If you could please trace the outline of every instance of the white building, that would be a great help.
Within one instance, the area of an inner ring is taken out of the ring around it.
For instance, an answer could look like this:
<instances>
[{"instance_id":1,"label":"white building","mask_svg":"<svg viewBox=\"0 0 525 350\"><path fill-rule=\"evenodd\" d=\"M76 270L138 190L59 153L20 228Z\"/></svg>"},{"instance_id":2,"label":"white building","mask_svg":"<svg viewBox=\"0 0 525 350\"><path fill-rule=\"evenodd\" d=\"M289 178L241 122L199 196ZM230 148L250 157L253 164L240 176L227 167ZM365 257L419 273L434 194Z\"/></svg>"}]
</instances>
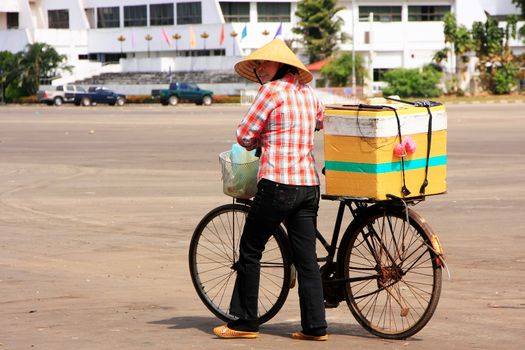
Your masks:
<instances>
[{"instance_id":1,"label":"white building","mask_svg":"<svg viewBox=\"0 0 525 350\"><path fill-rule=\"evenodd\" d=\"M508 15L521 13L509 0L393 0L389 1L381 0L341 0L338 2L347 8L339 14L345 21L344 31L348 33L354 33L355 41L355 50L364 56L369 70L369 76L376 82L381 81L381 75L387 70L397 68L415 68L420 67L431 62L435 52L445 47L443 16L447 12L454 12L458 24L471 28L473 22L478 21L485 22L488 15L503 19ZM520 40L513 40L511 46L516 53L523 53L525 48L524 43ZM446 70L453 73L456 69L454 57L450 57L447 63ZM351 52L353 44L349 43L341 45L341 49Z\"/></svg>"},{"instance_id":2,"label":"white building","mask_svg":"<svg viewBox=\"0 0 525 350\"><path fill-rule=\"evenodd\" d=\"M280 30L282 39L294 39L291 29L297 22L295 15L298 0L278 1L204 0L0 0L0 51L22 51L27 43L44 42L56 48L59 53L66 54L75 68L72 76L65 78L71 81L103 72L230 70L239 58L273 39ZM485 21L486 15L499 16L520 13L510 0L340 0L339 4L345 7L339 14L345 21L344 31L355 37L354 43L342 43L339 48L365 55L371 76L377 82L385 70L396 68L414 68L430 62L435 52L445 47L442 18L444 13L450 11L455 13L459 23L469 27L473 21ZM523 50L523 44L517 41L512 44L516 50ZM451 59L451 71L454 64Z\"/></svg>"}]
</instances>

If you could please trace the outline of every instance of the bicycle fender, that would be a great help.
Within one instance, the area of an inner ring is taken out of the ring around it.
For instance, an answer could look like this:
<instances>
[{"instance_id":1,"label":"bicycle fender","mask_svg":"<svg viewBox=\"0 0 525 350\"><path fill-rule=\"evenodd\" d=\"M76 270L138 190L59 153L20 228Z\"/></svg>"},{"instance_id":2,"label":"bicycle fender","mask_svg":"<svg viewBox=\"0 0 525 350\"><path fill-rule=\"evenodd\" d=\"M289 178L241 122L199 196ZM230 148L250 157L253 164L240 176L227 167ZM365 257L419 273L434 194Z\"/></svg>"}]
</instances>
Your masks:
<instances>
[{"instance_id":1,"label":"bicycle fender","mask_svg":"<svg viewBox=\"0 0 525 350\"><path fill-rule=\"evenodd\" d=\"M438 265L443 269L446 265L444 261L444 250L442 246L439 238L437 234L428 223L421 215L414 211L408 208L409 212L409 218L414 220L423 228L425 233L431 244L432 249L437 256L436 261Z\"/></svg>"}]
</instances>

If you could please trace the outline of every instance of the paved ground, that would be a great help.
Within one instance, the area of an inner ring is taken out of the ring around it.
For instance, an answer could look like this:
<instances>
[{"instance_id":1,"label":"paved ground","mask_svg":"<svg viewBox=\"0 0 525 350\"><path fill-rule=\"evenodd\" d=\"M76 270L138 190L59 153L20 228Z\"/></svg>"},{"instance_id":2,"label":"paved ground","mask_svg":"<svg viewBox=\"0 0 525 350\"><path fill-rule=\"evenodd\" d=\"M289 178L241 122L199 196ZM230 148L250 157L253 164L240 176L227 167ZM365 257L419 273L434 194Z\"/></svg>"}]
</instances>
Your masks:
<instances>
[{"instance_id":1,"label":"paved ground","mask_svg":"<svg viewBox=\"0 0 525 350\"><path fill-rule=\"evenodd\" d=\"M290 339L288 335L299 327L297 300L294 289L280 314L263 327L261 337L255 340L220 340L211 335L211 328L221 323L201 303L192 287L187 266L189 239L198 221L211 208L230 201L222 194L217 154L234 143L233 130L247 107L214 105L209 108L184 105L173 108L156 106L94 107L0 106L0 349L232 349L427 349L523 349L525 338L525 251L525 120L522 104L449 105L449 194L429 199L417 207L441 236L452 274L452 280L445 280L440 304L431 322L415 337L402 341L388 341L371 336L362 329L344 306L328 311L330 339L327 343L306 343ZM322 202L320 230L328 232L335 216L333 203ZM318 134L318 161L322 162L322 134Z\"/></svg>"}]
</instances>

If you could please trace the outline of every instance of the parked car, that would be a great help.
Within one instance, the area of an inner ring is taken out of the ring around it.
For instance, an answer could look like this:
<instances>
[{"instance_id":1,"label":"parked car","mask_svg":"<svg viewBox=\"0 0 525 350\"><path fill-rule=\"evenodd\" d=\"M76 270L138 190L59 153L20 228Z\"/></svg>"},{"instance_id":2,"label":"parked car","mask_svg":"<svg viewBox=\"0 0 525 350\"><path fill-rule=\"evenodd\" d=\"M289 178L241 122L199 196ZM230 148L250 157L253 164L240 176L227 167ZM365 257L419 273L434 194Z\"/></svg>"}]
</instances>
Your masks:
<instances>
[{"instance_id":1,"label":"parked car","mask_svg":"<svg viewBox=\"0 0 525 350\"><path fill-rule=\"evenodd\" d=\"M60 106L64 103L70 102L74 102L75 95L79 93L84 93L86 92L84 88L75 85L71 85L61 85L57 86L55 90L39 90L37 93L37 100L41 103L45 103L49 105L53 105Z\"/></svg>"},{"instance_id":2,"label":"parked car","mask_svg":"<svg viewBox=\"0 0 525 350\"><path fill-rule=\"evenodd\" d=\"M160 98L161 105L170 105L174 106L181 102L190 102L195 103L198 105L211 105L213 101L213 91L201 89L197 84L193 83L176 82L170 84L168 89L152 90L152 96L155 98Z\"/></svg>"},{"instance_id":3,"label":"parked car","mask_svg":"<svg viewBox=\"0 0 525 350\"><path fill-rule=\"evenodd\" d=\"M126 95L113 92L113 91L106 88L100 87L90 87L86 93L80 93L75 95L74 101L75 105L89 106L100 103L112 105L116 105L121 106L125 104L126 100Z\"/></svg>"}]
</instances>

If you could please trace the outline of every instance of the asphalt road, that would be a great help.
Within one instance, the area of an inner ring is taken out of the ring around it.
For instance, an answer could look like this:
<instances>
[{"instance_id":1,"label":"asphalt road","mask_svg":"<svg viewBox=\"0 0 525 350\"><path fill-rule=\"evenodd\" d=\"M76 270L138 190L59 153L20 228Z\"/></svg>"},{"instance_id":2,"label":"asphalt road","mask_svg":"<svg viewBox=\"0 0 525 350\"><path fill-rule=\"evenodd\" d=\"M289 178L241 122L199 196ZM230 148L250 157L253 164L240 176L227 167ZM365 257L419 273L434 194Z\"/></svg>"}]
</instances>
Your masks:
<instances>
[{"instance_id":1,"label":"asphalt road","mask_svg":"<svg viewBox=\"0 0 525 350\"><path fill-rule=\"evenodd\" d=\"M253 340L219 340L212 335L211 328L222 323L207 310L194 292L189 275L187 257L190 237L197 223L208 210L231 200L222 194L218 153L229 148L234 141L234 129L247 107L228 105L205 107L181 105L174 108L157 106L92 107L0 106L0 349L216 349L409 349L523 349L525 341L525 164L525 104L448 105L448 194L431 198L415 207L439 233L451 272L451 279L445 279L438 309L426 327L414 337L401 341L384 340L370 335L358 325L345 305L327 311L330 338L328 342L315 343L292 340L288 335L299 328L299 314L295 289L279 314L262 328L260 338ZM320 230L329 233L335 217L335 204L323 201L320 213ZM317 161L322 165L322 132L317 137Z\"/></svg>"}]
</instances>

